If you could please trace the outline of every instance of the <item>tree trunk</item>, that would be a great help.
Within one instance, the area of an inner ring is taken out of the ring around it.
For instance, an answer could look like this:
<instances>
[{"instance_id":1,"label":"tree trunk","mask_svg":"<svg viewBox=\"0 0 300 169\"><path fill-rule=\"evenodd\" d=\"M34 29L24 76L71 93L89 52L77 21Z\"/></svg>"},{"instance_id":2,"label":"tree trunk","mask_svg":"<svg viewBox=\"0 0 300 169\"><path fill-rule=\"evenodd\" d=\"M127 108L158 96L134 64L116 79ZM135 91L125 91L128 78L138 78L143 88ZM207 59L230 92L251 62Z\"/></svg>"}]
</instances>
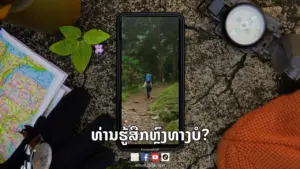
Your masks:
<instances>
[{"instance_id":1,"label":"tree trunk","mask_svg":"<svg viewBox=\"0 0 300 169\"><path fill-rule=\"evenodd\" d=\"M161 59L159 65L159 70L160 82L164 81L163 80L163 65L161 61Z\"/></svg>"},{"instance_id":2,"label":"tree trunk","mask_svg":"<svg viewBox=\"0 0 300 169\"><path fill-rule=\"evenodd\" d=\"M178 60L177 62L178 57L175 55L174 54L172 61L173 59L172 68L172 80L175 81L177 80L177 76L178 66Z\"/></svg>"},{"instance_id":3,"label":"tree trunk","mask_svg":"<svg viewBox=\"0 0 300 169\"><path fill-rule=\"evenodd\" d=\"M178 65L179 61L179 57L178 48L175 47L178 45L173 44L173 50L172 65L172 79L173 81L177 81L178 79L178 73L179 63Z\"/></svg>"},{"instance_id":4,"label":"tree trunk","mask_svg":"<svg viewBox=\"0 0 300 169\"><path fill-rule=\"evenodd\" d=\"M165 75L164 62L162 62L162 72L161 70L162 74L162 77L161 82L164 83L165 81L164 75Z\"/></svg>"}]
</instances>

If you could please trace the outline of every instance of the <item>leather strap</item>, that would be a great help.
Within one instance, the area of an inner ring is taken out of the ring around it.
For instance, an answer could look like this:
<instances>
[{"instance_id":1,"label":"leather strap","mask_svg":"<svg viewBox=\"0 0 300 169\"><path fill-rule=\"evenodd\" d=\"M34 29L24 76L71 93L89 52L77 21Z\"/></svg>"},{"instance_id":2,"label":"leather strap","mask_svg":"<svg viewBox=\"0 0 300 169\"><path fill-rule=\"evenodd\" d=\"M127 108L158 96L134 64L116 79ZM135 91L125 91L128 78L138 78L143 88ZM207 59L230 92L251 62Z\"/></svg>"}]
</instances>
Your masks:
<instances>
[{"instance_id":1,"label":"leather strap","mask_svg":"<svg viewBox=\"0 0 300 169\"><path fill-rule=\"evenodd\" d=\"M29 143L30 147L33 148L39 143L43 141L42 137L40 136L42 135L38 135L34 137Z\"/></svg>"}]
</instances>

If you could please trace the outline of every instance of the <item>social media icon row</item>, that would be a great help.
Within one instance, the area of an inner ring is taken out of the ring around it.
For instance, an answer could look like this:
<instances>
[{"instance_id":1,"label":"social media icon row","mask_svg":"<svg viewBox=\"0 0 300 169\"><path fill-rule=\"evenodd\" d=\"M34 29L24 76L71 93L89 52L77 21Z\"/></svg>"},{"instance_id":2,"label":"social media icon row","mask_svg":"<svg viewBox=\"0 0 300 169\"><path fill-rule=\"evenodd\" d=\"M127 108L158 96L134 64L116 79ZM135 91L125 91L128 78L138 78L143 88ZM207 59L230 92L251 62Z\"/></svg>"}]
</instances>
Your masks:
<instances>
[{"instance_id":1,"label":"social media icon row","mask_svg":"<svg viewBox=\"0 0 300 169\"><path fill-rule=\"evenodd\" d=\"M170 160L170 154L168 153L158 153L154 152L152 153L131 153L131 161L138 162L138 161L147 162L161 162L159 161L165 162Z\"/></svg>"}]
</instances>

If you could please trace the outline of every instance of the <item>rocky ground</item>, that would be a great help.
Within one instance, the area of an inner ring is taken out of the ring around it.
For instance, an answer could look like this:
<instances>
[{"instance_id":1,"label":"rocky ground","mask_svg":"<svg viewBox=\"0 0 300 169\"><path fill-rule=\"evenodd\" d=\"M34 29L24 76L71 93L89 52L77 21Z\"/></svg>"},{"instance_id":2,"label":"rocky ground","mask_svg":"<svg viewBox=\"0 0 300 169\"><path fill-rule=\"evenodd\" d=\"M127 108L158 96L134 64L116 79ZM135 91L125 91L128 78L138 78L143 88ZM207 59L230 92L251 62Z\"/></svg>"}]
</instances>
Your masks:
<instances>
[{"instance_id":1,"label":"rocky ground","mask_svg":"<svg viewBox=\"0 0 300 169\"><path fill-rule=\"evenodd\" d=\"M171 162L167 163L166 168L178 169L182 168L201 169L215 168L215 153L216 147L224 132L228 127L246 113L262 105L277 96L278 76L274 71L269 60L263 60L256 56L246 55L231 47L213 33L213 29L215 25L212 20L205 15L205 11L197 10L201 0L112 0L83 0L82 15L77 25L83 29L100 28L110 33L112 37L104 46L106 52L101 56L93 56L89 67L84 74L77 73L71 63L70 58L56 56L50 52L49 46L59 39L43 34L3 23L4 28L38 53L57 65L70 75L66 83L69 87L85 86L93 96L91 103L82 120L81 128L104 112L115 116L115 89L116 49L115 34L116 30L115 23L117 15L122 12L157 11L181 12L185 16L186 32L186 102L185 123L187 130L196 126L209 129L208 142L193 142L180 151L171 154ZM256 1L255 2L281 21L283 33L300 32L300 28L298 20L298 13L292 9L280 6L288 4L277 1ZM117 151L116 160L123 158L129 158L129 153L122 153ZM109 144L115 149L115 145Z\"/></svg>"}]
</instances>

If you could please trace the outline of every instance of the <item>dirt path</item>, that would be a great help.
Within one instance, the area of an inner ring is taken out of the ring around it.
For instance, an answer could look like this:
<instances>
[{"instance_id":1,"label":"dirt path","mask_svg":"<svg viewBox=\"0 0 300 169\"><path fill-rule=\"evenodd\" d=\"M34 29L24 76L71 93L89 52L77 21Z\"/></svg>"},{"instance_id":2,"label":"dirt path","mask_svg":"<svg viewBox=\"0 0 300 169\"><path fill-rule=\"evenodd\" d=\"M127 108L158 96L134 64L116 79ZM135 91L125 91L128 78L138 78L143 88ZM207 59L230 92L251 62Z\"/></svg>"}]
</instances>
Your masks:
<instances>
[{"instance_id":1,"label":"dirt path","mask_svg":"<svg viewBox=\"0 0 300 169\"><path fill-rule=\"evenodd\" d=\"M122 106L122 116L123 126L137 126L139 129L139 131L149 131L154 130L154 127L162 127L164 126L163 122L162 122L157 119L153 119L153 116L151 116L150 111L150 104L154 102L159 96L168 86L169 85L159 85L161 86L154 87L151 93L152 98L147 100L145 94L146 94L144 90L141 92L135 94L131 94L128 98L127 101L124 102Z\"/></svg>"}]
</instances>

